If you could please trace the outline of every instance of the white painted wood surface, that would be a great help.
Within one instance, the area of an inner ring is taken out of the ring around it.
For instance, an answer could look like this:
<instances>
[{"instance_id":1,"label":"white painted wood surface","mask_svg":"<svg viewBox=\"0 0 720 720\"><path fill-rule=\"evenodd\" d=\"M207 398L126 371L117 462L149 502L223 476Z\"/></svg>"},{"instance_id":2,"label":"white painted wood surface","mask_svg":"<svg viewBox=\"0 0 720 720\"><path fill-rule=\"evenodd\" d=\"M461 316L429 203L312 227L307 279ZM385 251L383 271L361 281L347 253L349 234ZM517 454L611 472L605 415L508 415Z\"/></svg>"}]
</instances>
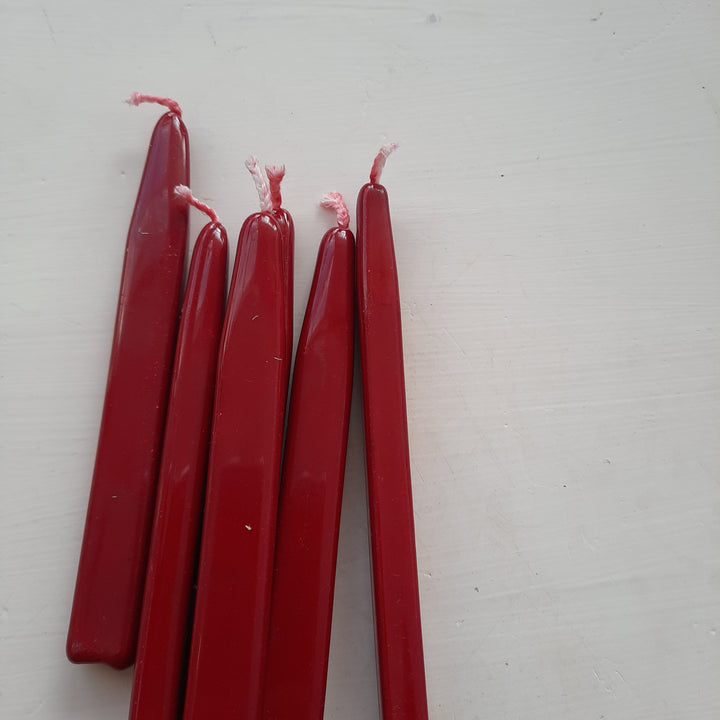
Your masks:
<instances>
[{"instance_id":1,"label":"white painted wood surface","mask_svg":"<svg viewBox=\"0 0 720 720\"><path fill-rule=\"evenodd\" d=\"M125 236L148 140L159 111L120 104L133 89L168 94L182 102L191 138L193 190L216 207L233 237L257 200L242 161L251 153L288 168L283 194L297 226L296 335L300 324L320 237L332 220L316 203L327 189L344 192L351 207L378 145L392 139L402 143L383 176L391 198L400 272L418 548L430 710L432 720L483 718L709 720L720 716L720 325L720 4L698 0L397 1L392 3L124 2L5 0L0 7L0 279L0 717L69 720L126 718L132 673L67 663L64 643L101 409ZM355 405L347 467L326 719L372 720L377 714L360 416Z\"/></svg>"}]
</instances>

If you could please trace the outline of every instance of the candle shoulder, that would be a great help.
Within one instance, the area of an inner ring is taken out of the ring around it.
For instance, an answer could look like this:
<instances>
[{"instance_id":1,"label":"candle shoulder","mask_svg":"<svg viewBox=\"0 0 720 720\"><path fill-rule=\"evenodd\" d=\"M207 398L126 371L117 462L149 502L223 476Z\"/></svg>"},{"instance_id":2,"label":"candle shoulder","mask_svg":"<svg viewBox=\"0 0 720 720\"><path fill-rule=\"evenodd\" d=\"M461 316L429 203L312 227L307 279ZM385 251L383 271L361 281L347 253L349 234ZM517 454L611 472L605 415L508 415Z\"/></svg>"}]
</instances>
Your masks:
<instances>
[{"instance_id":1,"label":"candle shoulder","mask_svg":"<svg viewBox=\"0 0 720 720\"><path fill-rule=\"evenodd\" d=\"M174 198L175 185L189 185L189 139L187 129L181 118L176 113L168 112L159 119L154 128L150 141L147 157L139 187L136 208L147 205L151 201L157 201L159 195L168 203L163 209L171 208L186 218L188 214L188 207ZM134 216L133 221L141 219Z\"/></svg>"},{"instance_id":2,"label":"candle shoulder","mask_svg":"<svg viewBox=\"0 0 720 720\"><path fill-rule=\"evenodd\" d=\"M159 143L163 142L163 135L173 135L180 139L187 151L189 144L189 138L186 126L182 119L177 113L170 111L161 116L157 122L154 128L149 145L151 150Z\"/></svg>"}]
</instances>

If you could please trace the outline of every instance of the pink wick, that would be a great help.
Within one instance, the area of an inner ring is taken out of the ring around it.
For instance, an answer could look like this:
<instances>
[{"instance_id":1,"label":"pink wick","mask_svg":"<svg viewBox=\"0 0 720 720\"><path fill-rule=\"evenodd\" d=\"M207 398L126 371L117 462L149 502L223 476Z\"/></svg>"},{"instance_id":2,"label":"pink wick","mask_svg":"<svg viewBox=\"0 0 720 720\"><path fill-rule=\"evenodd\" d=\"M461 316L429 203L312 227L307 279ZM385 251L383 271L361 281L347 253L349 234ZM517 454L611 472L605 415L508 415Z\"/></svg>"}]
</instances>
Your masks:
<instances>
[{"instance_id":1,"label":"pink wick","mask_svg":"<svg viewBox=\"0 0 720 720\"><path fill-rule=\"evenodd\" d=\"M285 165L275 166L265 166L265 167L269 189L269 195L272 208L274 210L280 209L282 201L280 186L285 174Z\"/></svg>"},{"instance_id":2,"label":"pink wick","mask_svg":"<svg viewBox=\"0 0 720 720\"><path fill-rule=\"evenodd\" d=\"M263 175L257 157L251 156L245 163L246 167L250 173L252 177L257 190L260 202L261 211L265 212L272 210L272 204L270 200L270 192L266 181Z\"/></svg>"},{"instance_id":3,"label":"pink wick","mask_svg":"<svg viewBox=\"0 0 720 720\"><path fill-rule=\"evenodd\" d=\"M126 103L137 106L143 103L155 103L167 107L170 111L175 113L179 116L183 115L181 109L177 102L169 98L142 93L134 92L129 98L125 100Z\"/></svg>"},{"instance_id":4,"label":"pink wick","mask_svg":"<svg viewBox=\"0 0 720 720\"><path fill-rule=\"evenodd\" d=\"M175 196L185 201L189 205L195 207L209 216L211 221L215 223L219 223L219 219L214 209L202 202L192 195L190 188L184 185L177 185L174 190Z\"/></svg>"},{"instance_id":5,"label":"pink wick","mask_svg":"<svg viewBox=\"0 0 720 720\"><path fill-rule=\"evenodd\" d=\"M349 212L341 194L336 192L331 192L323 195L320 202L321 206L327 209L335 210L337 215L337 224L340 228L345 229L349 226Z\"/></svg>"},{"instance_id":6,"label":"pink wick","mask_svg":"<svg viewBox=\"0 0 720 720\"><path fill-rule=\"evenodd\" d=\"M379 183L380 178L388 156L398 147L398 143L389 143L381 147L374 161L370 174L370 182L373 184Z\"/></svg>"}]
</instances>

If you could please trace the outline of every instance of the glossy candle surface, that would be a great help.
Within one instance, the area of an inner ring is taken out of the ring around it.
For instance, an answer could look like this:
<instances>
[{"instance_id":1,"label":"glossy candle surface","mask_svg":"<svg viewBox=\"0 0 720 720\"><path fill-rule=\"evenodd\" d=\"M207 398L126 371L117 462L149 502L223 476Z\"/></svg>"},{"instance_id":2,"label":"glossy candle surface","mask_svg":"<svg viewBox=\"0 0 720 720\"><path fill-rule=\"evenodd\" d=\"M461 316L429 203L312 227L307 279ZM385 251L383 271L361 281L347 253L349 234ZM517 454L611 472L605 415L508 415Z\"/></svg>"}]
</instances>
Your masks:
<instances>
[{"instance_id":1,"label":"glossy candle surface","mask_svg":"<svg viewBox=\"0 0 720 720\"><path fill-rule=\"evenodd\" d=\"M423 657L408 443L400 308L396 266L387 193L382 185L368 183L359 192L357 208L357 292L363 391L374 602L381 704L383 720L426 720L428 716Z\"/></svg>"},{"instance_id":2,"label":"glossy candle surface","mask_svg":"<svg viewBox=\"0 0 720 720\"><path fill-rule=\"evenodd\" d=\"M352 383L354 316L354 238L348 230L336 228L327 232L322 241L295 360L280 497L263 715L266 720L322 720L325 694L341 502L346 452Z\"/></svg>"},{"instance_id":3,"label":"glossy candle surface","mask_svg":"<svg viewBox=\"0 0 720 720\"><path fill-rule=\"evenodd\" d=\"M174 186L189 182L188 135L179 115L168 112L156 123L128 235L106 392L67 643L67 657L74 662L103 662L120 669L131 665L134 658L164 424L177 327L187 234L188 208L174 198Z\"/></svg>"},{"instance_id":4,"label":"glossy candle surface","mask_svg":"<svg viewBox=\"0 0 720 720\"><path fill-rule=\"evenodd\" d=\"M186 649L188 617L198 547L212 413L219 341L222 328L227 269L227 235L222 225L212 222L205 226L198 237L191 261L178 338L170 396L139 636L130 713L131 720L177 720L180 703L180 686Z\"/></svg>"},{"instance_id":5,"label":"glossy candle surface","mask_svg":"<svg viewBox=\"0 0 720 720\"><path fill-rule=\"evenodd\" d=\"M254 720L259 717L269 608L284 411L285 296L281 229L271 215L262 212L249 217L241 230L220 348L198 582L184 716L186 720Z\"/></svg>"},{"instance_id":6,"label":"glossy candle surface","mask_svg":"<svg viewBox=\"0 0 720 720\"><path fill-rule=\"evenodd\" d=\"M290 213L283 207L270 211L279 226L282 234L283 256L283 273L286 303L285 331L286 335L286 350L284 358L284 362L286 377L286 384L285 391L287 392L292 355L293 337L293 301L294 285L293 281L294 275L294 224Z\"/></svg>"}]
</instances>

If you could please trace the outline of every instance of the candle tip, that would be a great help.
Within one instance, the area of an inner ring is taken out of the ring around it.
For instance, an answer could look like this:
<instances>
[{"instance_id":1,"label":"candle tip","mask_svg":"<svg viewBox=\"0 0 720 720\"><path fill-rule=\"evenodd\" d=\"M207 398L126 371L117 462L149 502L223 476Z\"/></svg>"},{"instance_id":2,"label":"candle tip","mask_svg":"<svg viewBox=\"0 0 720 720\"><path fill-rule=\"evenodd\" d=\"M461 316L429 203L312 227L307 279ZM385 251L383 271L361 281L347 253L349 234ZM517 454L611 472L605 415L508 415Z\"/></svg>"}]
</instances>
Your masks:
<instances>
[{"instance_id":1,"label":"candle tip","mask_svg":"<svg viewBox=\"0 0 720 720\"><path fill-rule=\"evenodd\" d=\"M374 184L379 183L380 177L384 168L387 158L398 146L398 144L394 142L383 145L380 149L374 160L370 175L370 182Z\"/></svg>"},{"instance_id":2,"label":"candle tip","mask_svg":"<svg viewBox=\"0 0 720 720\"><path fill-rule=\"evenodd\" d=\"M345 229L349 227L349 215L347 207L341 194L336 192L330 192L323 195L320 202L321 206L327 209L335 210L337 215L337 224L340 228Z\"/></svg>"},{"instance_id":3,"label":"candle tip","mask_svg":"<svg viewBox=\"0 0 720 720\"><path fill-rule=\"evenodd\" d=\"M270 211L272 207L268 185L263 175L258 159L254 155L246 160L245 165L252 177L257 190L260 202L261 212Z\"/></svg>"},{"instance_id":4,"label":"candle tip","mask_svg":"<svg viewBox=\"0 0 720 720\"><path fill-rule=\"evenodd\" d=\"M176 113L179 116L183 115L181 109L178 103L170 98L153 95L138 92L134 92L124 102L131 105L137 106L144 103L152 103L159 104L167 108L172 112Z\"/></svg>"},{"instance_id":5,"label":"candle tip","mask_svg":"<svg viewBox=\"0 0 720 720\"><path fill-rule=\"evenodd\" d=\"M213 208L194 197L190 188L184 185L177 185L174 190L174 193L177 198L181 199L191 206L195 207L209 216L211 221L215 223L219 223L219 219L217 214Z\"/></svg>"},{"instance_id":6,"label":"candle tip","mask_svg":"<svg viewBox=\"0 0 720 720\"><path fill-rule=\"evenodd\" d=\"M271 204L273 210L277 210L281 208L282 200L280 186L285 174L285 165L273 166L266 165L265 168L269 190L269 196Z\"/></svg>"}]
</instances>

